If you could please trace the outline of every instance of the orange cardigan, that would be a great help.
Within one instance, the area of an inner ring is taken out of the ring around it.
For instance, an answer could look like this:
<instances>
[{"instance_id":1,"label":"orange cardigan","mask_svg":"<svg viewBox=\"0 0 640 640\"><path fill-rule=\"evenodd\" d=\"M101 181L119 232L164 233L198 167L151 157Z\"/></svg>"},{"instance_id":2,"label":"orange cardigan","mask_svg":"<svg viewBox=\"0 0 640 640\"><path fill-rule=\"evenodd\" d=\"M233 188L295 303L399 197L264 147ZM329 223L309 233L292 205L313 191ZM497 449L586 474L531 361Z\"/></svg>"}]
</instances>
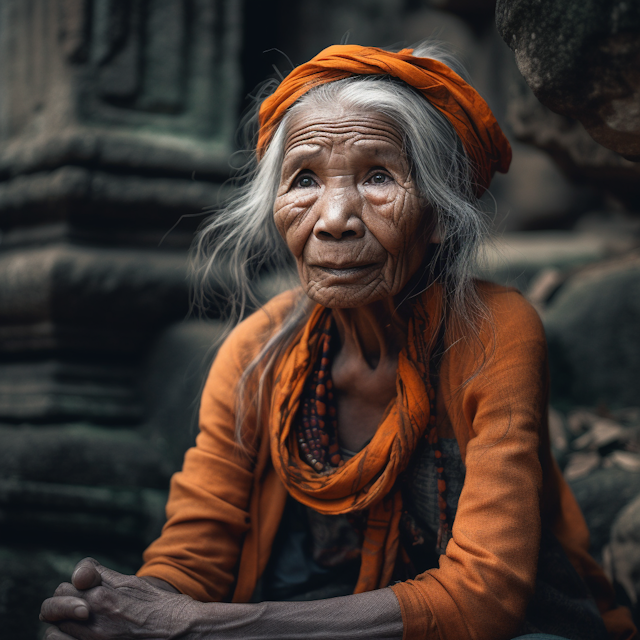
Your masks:
<instances>
[{"instance_id":1,"label":"orange cardigan","mask_svg":"<svg viewBox=\"0 0 640 640\"><path fill-rule=\"evenodd\" d=\"M534 590L541 525L550 526L595 597L611 638L626 640L636 636L628 610L615 607L613 591L601 569L588 555L589 533L579 508L551 454L547 424L548 370L544 330L535 311L518 292L482 282L479 288L494 321L482 328L483 365L479 372L473 350L462 340L451 346L442 359L438 395L439 436L456 437L467 472L448 548L438 567L391 587L400 602L405 639L493 639L514 636ZM290 310L296 295L287 291L237 326L221 347L204 388L200 412L200 433L195 447L186 452L183 470L173 476L163 535L146 550L139 576L157 576L199 601L249 602L258 579L266 566L288 494L271 466L269 439L263 427L256 433L256 411L247 415L246 432L254 438L255 450L248 454L235 444L235 389L242 372ZM269 388L261 415L268 415Z\"/></svg>"}]
</instances>

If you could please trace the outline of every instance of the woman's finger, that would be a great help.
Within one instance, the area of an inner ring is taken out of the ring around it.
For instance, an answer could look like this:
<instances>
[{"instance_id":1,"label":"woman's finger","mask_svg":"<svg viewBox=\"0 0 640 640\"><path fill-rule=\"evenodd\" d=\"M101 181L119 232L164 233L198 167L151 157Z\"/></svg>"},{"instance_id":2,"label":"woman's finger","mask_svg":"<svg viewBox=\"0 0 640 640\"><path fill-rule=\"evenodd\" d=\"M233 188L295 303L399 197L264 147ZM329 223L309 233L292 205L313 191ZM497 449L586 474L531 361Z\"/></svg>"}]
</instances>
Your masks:
<instances>
[{"instance_id":1,"label":"woman's finger","mask_svg":"<svg viewBox=\"0 0 640 640\"><path fill-rule=\"evenodd\" d=\"M129 584L133 580L137 580L134 576L123 574L98 564L97 571L99 572L103 584L116 588Z\"/></svg>"},{"instance_id":2,"label":"woman's finger","mask_svg":"<svg viewBox=\"0 0 640 640\"><path fill-rule=\"evenodd\" d=\"M100 571L97 568L101 566L97 561L92 558L85 558L79 562L73 572L71 580L74 586L80 590L86 590L98 586L102 584L102 579Z\"/></svg>"},{"instance_id":3,"label":"woman's finger","mask_svg":"<svg viewBox=\"0 0 640 640\"><path fill-rule=\"evenodd\" d=\"M64 582L59 585L55 590L53 596L71 596L80 597L79 590L70 583Z\"/></svg>"},{"instance_id":4,"label":"woman's finger","mask_svg":"<svg viewBox=\"0 0 640 640\"><path fill-rule=\"evenodd\" d=\"M46 629L43 640L75 640L73 637L63 632L55 626L52 626Z\"/></svg>"},{"instance_id":5,"label":"woman's finger","mask_svg":"<svg viewBox=\"0 0 640 640\"><path fill-rule=\"evenodd\" d=\"M87 602L80 598L72 596L55 596L44 601L41 607L40 620L44 622L57 622L63 620L74 620L83 621L88 619L89 615L89 608Z\"/></svg>"}]
</instances>

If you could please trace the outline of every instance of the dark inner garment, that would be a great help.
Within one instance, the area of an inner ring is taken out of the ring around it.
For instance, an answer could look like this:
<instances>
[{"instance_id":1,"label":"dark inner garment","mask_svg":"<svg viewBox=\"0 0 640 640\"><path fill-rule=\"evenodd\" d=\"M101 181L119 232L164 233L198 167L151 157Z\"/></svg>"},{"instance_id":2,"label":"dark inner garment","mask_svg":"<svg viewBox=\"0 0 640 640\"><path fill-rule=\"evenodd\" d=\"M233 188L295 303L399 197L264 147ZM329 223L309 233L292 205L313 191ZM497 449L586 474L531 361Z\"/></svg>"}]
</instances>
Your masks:
<instances>
[{"instance_id":1,"label":"dark inner garment","mask_svg":"<svg viewBox=\"0 0 640 640\"><path fill-rule=\"evenodd\" d=\"M313 600L352 594L357 581L360 567L360 551L365 514L326 516L318 513L289 497L272 551L270 561L261 582L261 600ZM403 486L403 499L407 508L401 532L402 539L417 574L437 566L435 543L439 522L438 496L434 451L426 447L416 459ZM439 439L447 470L447 508L450 523L454 520L460 493L464 482L465 471L456 439ZM342 449L342 457L346 461L356 453ZM416 538L424 541L414 545ZM397 576L405 578L414 576Z\"/></svg>"},{"instance_id":2,"label":"dark inner garment","mask_svg":"<svg viewBox=\"0 0 640 640\"><path fill-rule=\"evenodd\" d=\"M289 496L272 550L270 560L254 595L253 601L311 601L353 594L360 568L360 550L366 515L362 513L336 516L322 515L299 503ZM608 635L594 601L555 537L550 531L543 530L535 592L519 633L550 633L574 640L607 640ZM436 538L439 522L437 479L434 450L425 443L415 454L401 487L405 509L401 523L400 540L412 563L408 570L405 565L395 579L408 579L437 566ZM460 495L465 481L465 469L456 439L439 439L447 482L446 499L449 522L454 523ZM355 453L342 450L343 459L348 460Z\"/></svg>"}]
</instances>

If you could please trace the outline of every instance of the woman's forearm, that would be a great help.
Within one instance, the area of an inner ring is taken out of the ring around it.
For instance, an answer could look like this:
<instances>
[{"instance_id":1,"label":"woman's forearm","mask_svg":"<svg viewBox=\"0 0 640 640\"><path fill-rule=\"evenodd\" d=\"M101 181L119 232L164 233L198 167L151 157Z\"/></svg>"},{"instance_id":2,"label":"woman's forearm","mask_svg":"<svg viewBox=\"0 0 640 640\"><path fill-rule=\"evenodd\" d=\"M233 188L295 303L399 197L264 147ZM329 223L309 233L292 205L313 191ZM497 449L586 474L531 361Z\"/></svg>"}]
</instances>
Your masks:
<instances>
[{"instance_id":1,"label":"woman's forearm","mask_svg":"<svg viewBox=\"0 0 640 640\"><path fill-rule=\"evenodd\" d=\"M309 602L266 602L255 604L202 604L189 634L189 640L261 640L265 639L296 640L401 640L403 633L403 624L399 603L392 590L388 588L366 593Z\"/></svg>"}]
</instances>

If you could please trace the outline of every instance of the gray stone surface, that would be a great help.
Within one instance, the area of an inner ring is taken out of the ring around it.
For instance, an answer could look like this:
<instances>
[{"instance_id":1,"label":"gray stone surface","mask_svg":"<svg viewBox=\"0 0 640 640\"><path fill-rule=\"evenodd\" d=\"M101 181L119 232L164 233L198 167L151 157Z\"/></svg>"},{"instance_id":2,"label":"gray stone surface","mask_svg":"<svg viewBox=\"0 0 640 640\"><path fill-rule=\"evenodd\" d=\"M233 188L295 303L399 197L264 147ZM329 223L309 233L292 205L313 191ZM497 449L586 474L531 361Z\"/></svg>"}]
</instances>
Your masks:
<instances>
[{"instance_id":1,"label":"gray stone surface","mask_svg":"<svg viewBox=\"0 0 640 640\"><path fill-rule=\"evenodd\" d=\"M489 17L493 17L495 6L495 0L428 0L428 3L435 8L453 12L472 18L478 16Z\"/></svg>"},{"instance_id":2,"label":"gray stone surface","mask_svg":"<svg viewBox=\"0 0 640 640\"><path fill-rule=\"evenodd\" d=\"M105 487L93 487L13 480L0 480L0 520L3 530L3 538L37 540L46 548L70 544L80 545L88 547L95 543L96 548L104 547L143 548L159 535L165 519L164 508L167 496L166 490ZM48 540L42 540L42 532L47 532Z\"/></svg>"},{"instance_id":3,"label":"gray stone surface","mask_svg":"<svg viewBox=\"0 0 640 640\"><path fill-rule=\"evenodd\" d=\"M601 404L614 407L638 406L640 398L638 383L640 377L640 258L636 252L625 257L604 262L585 269L568 280L551 301L545 316L545 326L549 347L553 401L594 406Z\"/></svg>"},{"instance_id":4,"label":"gray stone surface","mask_svg":"<svg viewBox=\"0 0 640 640\"><path fill-rule=\"evenodd\" d=\"M534 95L521 77L512 77L506 120L516 139L546 152L557 164L571 182L591 188L590 197L594 202L588 207L592 210L598 206L596 189L611 195L624 204L632 211L640 209L640 163L630 161L600 144L589 135L581 123L566 116L555 113L541 103ZM534 190L539 181L535 180L528 185L529 190Z\"/></svg>"},{"instance_id":5,"label":"gray stone surface","mask_svg":"<svg viewBox=\"0 0 640 640\"><path fill-rule=\"evenodd\" d=\"M143 417L143 407L137 392L139 385L139 358L149 347L156 332L169 323L185 317L188 312L187 270L185 252L173 250L95 247L58 243L41 246L13 247L0 252L0 350L9 356L0 365L0 419L47 421L95 419L99 421L135 423ZM25 362L24 354L31 354Z\"/></svg>"},{"instance_id":6,"label":"gray stone surface","mask_svg":"<svg viewBox=\"0 0 640 640\"><path fill-rule=\"evenodd\" d=\"M640 52L640 4L624 0L603 1L599 0L541 0L537 2L522 0L498 0L496 7L496 22L498 30L515 55L518 68L538 99L552 110L580 121L598 143L626 157L640 159L640 73L638 63Z\"/></svg>"},{"instance_id":7,"label":"gray stone surface","mask_svg":"<svg viewBox=\"0 0 640 640\"><path fill-rule=\"evenodd\" d=\"M597 560L601 561L602 550L609 540L612 525L615 519L630 502L640 495L640 474L615 468L599 469L586 476L569 483L582 510L591 534L591 552Z\"/></svg>"},{"instance_id":8,"label":"gray stone surface","mask_svg":"<svg viewBox=\"0 0 640 640\"><path fill-rule=\"evenodd\" d=\"M39 0L27 4L19 0L2 2L0 50L4 61L0 75L2 124L0 141L18 135L34 138L59 133L70 125L100 125L165 137L164 148L174 142L183 147L180 138L209 143L209 153L218 158L233 137L238 96L239 4L230 0L204 0L192 3L173 0L114 2L108 0L51 2ZM148 166L146 156L143 160L140 166ZM207 150L202 144L201 154Z\"/></svg>"},{"instance_id":9,"label":"gray stone surface","mask_svg":"<svg viewBox=\"0 0 640 640\"><path fill-rule=\"evenodd\" d=\"M142 372L144 402L148 409L147 419L140 429L140 433L147 443L160 451L172 471L180 470L185 450L194 444L198 429L198 413L202 389L224 330L224 325L220 322L192 321L171 326L161 333L151 349Z\"/></svg>"},{"instance_id":10,"label":"gray stone surface","mask_svg":"<svg viewBox=\"0 0 640 640\"><path fill-rule=\"evenodd\" d=\"M138 393L139 381L139 368L136 363L110 362L108 356L103 357L94 349L94 360L91 364L82 359L78 363L78 358L45 356L27 363L19 361L0 364L0 419L15 422L29 421L37 423L58 422L68 420L93 420L101 424L134 424L144 417L144 409Z\"/></svg>"},{"instance_id":11,"label":"gray stone surface","mask_svg":"<svg viewBox=\"0 0 640 640\"><path fill-rule=\"evenodd\" d=\"M0 69L0 228L8 241L25 237L22 228L63 221L82 234L121 243L124 230L144 244L156 244L183 215L191 216L217 204L222 182L226 179L237 118L240 78L237 55L239 44L239 4L230 0L204 0L193 3L170 0L115 2L108 0L67 0L58 2L9 0L0 6L0 55L5 62ZM198 219L186 217L179 228L182 247L187 246Z\"/></svg>"},{"instance_id":12,"label":"gray stone surface","mask_svg":"<svg viewBox=\"0 0 640 640\"><path fill-rule=\"evenodd\" d=\"M188 340L168 342L163 357L153 360L159 335L188 314L186 251L204 208L215 206L224 195L240 97L240 3L233 0L133 0L129 3L111 0L9 0L0 3L0 240L0 636L20 640L34 640L43 634L37 619L39 604L70 573L77 559L92 554L117 569L132 572L140 565L142 549L161 532L169 477L194 437L190 426L204 368L189 368L197 349L207 350L204 336L189 349ZM157 396L144 392L152 377Z\"/></svg>"},{"instance_id":13,"label":"gray stone surface","mask_svg":"<svg viewBox=\"0 0 640 640\"><path fill-rule=\"evenodd\" d=\"M640 611L640 497L638 496L619 513L612 526L610 542L607 549L606 558L606 566L612 578L618 587L623 589L629 603L637 615Z\"/></svg>"},{"instance_id":14,"label":"gray stone surface","mask_svg":"<svg viewBox=\"0 0 640 640\"><path fill-rule=\"evenodd\" d=\"M153 249L115 248L73 245L63 243L37 247L6 249L0 253L0 330L6 329L2 350L17 350L21 344L12 345L9 340L9 328L19 324L23 329L28 325L52 324L109 328L113 331L144 332L148 335L171 322L185 317L188 311L188 290L186 256L183 252Z\"/></svg>"},{"instance_id":15,"label":"gray stone surface","mask_svg":"<svg viewBox=\"0 0 640 640\"><path fill-rule=\"evenodd\" d=\"M79 423L70 425L41 427L30 425L0 425L0 480L9 480L84 486L155 488L166 490L172 469L167 460L138 429L108 428Z\"/></svg>"},{"instance_id":16,"label":"gray stone surface","mask_svg":"<svg viewBox=\"0 0 640 640\"><path fill-rule=\"evenodd\" d=\"M564 281L571 273L584 266L607 259L634 248L639 243L632 233L608 228L604 230L565 231L561 230L512 233L506 233L492 240L483 248L481 277L506 285L515 287L529 295L531 286L542 273L552 271L558 274L558 284Z\"/></svg>"},{"instance_id":17,"label":"gray stone surface","mask_svg":"<svg viewBox=\"0 0 640 640\"><path fill-rule=\"evenodd\" d=\"M191 231L202 218L192 215L217 205L228 191L218 185L208 182L170 177L119 175L72 166L64 166L56 169L22 175L0 183L0 225L5 235L4 242L12 243L12 230L44 223L66 222L86 234L92 231L93 238L104 238L103 231L113 234L114 227L122 232L131 229L134 233L144 229L152 242L158 243L161 238L182 215L189 215L179 229Z\"/></svg>"}]
</instances>

